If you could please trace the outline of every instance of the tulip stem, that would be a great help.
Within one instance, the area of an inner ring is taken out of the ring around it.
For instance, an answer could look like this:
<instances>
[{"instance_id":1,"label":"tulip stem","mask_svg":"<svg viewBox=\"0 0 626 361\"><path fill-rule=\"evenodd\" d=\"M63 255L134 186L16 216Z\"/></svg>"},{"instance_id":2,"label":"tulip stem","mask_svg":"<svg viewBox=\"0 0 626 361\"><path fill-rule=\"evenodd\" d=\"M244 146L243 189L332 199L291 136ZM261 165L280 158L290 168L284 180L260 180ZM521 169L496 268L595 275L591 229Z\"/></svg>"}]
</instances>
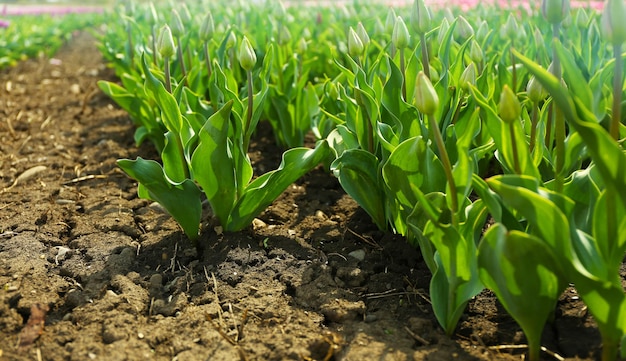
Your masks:
<instances>
[{"instance_id":1,"label":"tulip stem","mask_svg":"<svg viewBox=\"0 0 626 361\"><path fill-rule=\"evenodd\" d=\"M252 118L253 112L253 84L252 73L251 69L246 71L247 77L248 89L247 94L248 92L248 97L247 102L248 106L246 120L244 130L244 141L243 148L246 153L249 145L250 138L249 129L251 125Z\"/></svg>"},{"instance_id":2,"label":"tulip stem","mask_svg":"<svg viewBox=\"0 0 626 361\"><path fill-rule=\"evenodd\" d=\"M156 66L157 64L157 41L155 27L153 24L151 27L152 42L153 62Z\"/></svg>"},{"instance_id":3,"label":"tulip stem","mask_svg":"<svg viewBox=\"0 0 626 361\"><path fill-rule=\"evenodd\" d=\"M445 172L450 190L448 196L450 196L451 208L451 222L454 228L458 227L457 217L458 203L457 190L452 171L452 167L443 139L442 135L434 116L429 114L427 116L431 133L439 152L439 156L443 164L444 172Z\"/></svg>"},{"instance_id":4,"label":"tulip stem","mask_svg":"<svg viewBox=\"0 0 626 361\"><path fill-rule=\"evenodd\" d=\"M613 93L612 116L610 128L610 134L613 139L619 140L619 127L621 123L621 97L623 85L622 76L623 78L622 44L620 43L613 44L615 61L614 66L613 89Z\"/></svg>"},{"instance_id":5,"label":"tulip stem","mask_svg":"<svg viewBox=\"0 0 626 361\"><path fill-rule=\"evenodd\" d=\"M132 31L130 22L127 21L126 31L127 33L127 38L128 54L130 62L129 65L132 67L134 60L134 53L132 37Z\"/></svg>"},{"instance_id":6,"label":"tulip stem","mask_svg":"<svg viewBox=\"0 0 626 361\"><path fill-rule=\"evenodd\" d=\"M406 84L405 63L405 49L400 47L399 51L400 61L400 70L402 74L403 79L402 86L402 96L404 101L407 102Z\"/></svg>"},{"instance_id":7,"label":"tulip stem","mask_svg":"<svg viewBox=\"0 0 626 361\"><path fill-rule=\"evenodd\" d=\"M509 125L510 136L511 140L511 144L513 153L514 169L515 173L522 176L522 172L519 159L519 155L517 145L515 133L515 122L511 122Z\"/></svg>"},{"instance_id":8,"label":"tulip stem","mask_svg":"<svg viewBox=\"0 0 626 361\"><path fill-rule=\"evenodd\" d=\"M517 80L516 63L516 59L514 55L512 50L514 49L514 43L512 39L510 49L510 55L512 67L512 89L515 94L517 91Z\"/></svg>"},{"instance_id":9,"label":"tulip stem","mask_svg":"<svg viewBox=\"0 0 626 361\"><path fill-rule=\"evenodd\" d=\"M185 84L187 84L186 71L183 53L182 48L182 43L181 38L182 37L178 36L176 37L177 43L177 55L179 62L181 71Z\"/></svg>"},{"instance_id":10,"label":"tulip stem","mask_svg":"<svg viewBox=\"0 0 626 361\"><path fill-rule=\"evenodd\" d=\"M171 85L170 65L170 58L166 56L165 58L164 56L164 70L165 84L166 90L170 93L172 92Z\"/></svg>"},{"instance_id":11,"label":"tulip stem","mask_svg":"<svg viewBox=\"0 0 626 361\"><path fill-rule=\"evenodd\" d=\"M564 116L558 105L553 104L554 116L555 151L556 160L555 163L555 191L560 192L563 190L564 177L563 176L563 170L565 162L565 123ZM553 23L553 74L560 82L562 78L562 73L560 61L554 44L557 40L559 36L560 23Z\"/></svg>"},{"instance_id":12,"label":"tulip stem","mask_svg":"<svg viewBox=\"0 0 626 361\"><path fill-rule=\"evenodd\" d=\"M537 131L538 115L538 104L533 102L531 116L531 123L529 149L532 156L532 154L536 145L536 135Z\"/></svg>"},{"instance_id":13,"label":"tulip stem","mask_svg":"<svg viewBox=\"0 0 626 361\"><path fill-rule=\"evenodd\" d=\"M208 77L210 80L212 73L212 68L211 61L208 49L208 43L206 40L203 45L203 48L206 66L208 71Z\"/></svg>"},{"instance_id":14,"label":"tulip stem","mask_svg":"<svg viewBox=\"0 0 626 361\"><path fill-rule=\"evenodd\" d=\"M429 57L425 34L421 32L420 37L421 48L422 58L422 63L424 70L425 75L431 80L430 73Z\"/></svg>"}]
</instances>

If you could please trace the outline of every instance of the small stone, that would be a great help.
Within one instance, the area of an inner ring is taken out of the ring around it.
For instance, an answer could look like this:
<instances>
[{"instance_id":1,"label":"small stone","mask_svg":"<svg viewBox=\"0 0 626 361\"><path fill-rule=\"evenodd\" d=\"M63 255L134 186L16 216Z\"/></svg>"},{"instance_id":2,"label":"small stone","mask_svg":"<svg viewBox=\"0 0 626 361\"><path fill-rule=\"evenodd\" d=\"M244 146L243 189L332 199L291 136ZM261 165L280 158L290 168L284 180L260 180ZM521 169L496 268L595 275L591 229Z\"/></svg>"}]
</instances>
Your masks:
<instances>
[{"instance_id":1,"label":"small stone","mask_svg":"<svg viewBox=\"0 0 626 361\"><path fill-rule=\"evenodd\" d=\"M358 249L349 253L348 256L352 257L360 261L363 261L365 257L366 252L362 249Z\"/></svg>"},{"instance_id":2,"label":"small stone","mask_svg":"<svg viewBox=\"0 0 626 361\"><path fill-rule=\"evenodd\" d=\"M263 221L257 218L256 218L252 220L253 229L255 230L265 228L267 227L267 224Z\"/></svg>"},{"instance_id":3,"label":"small stone","mask_svg":"<svg viewBox=\"0 0 626 361\"><path fill-rule=\"evenodd\" d=\"M323 221L327 219L329 219L328 218L324 212L320 210L318 210L315 212L315 216L318 220Z\"/></svg>"},{"instance_id":4,"label":"small stone","mask_svg":"<svg viewBox=\"0 0 626 361\"><path fill-rule=\"evenodd\" d=\"M80 94L81 92L81 90L80 85L75 83L70 86L70 92L73 94Z\"/></svg>"}]
</instances>

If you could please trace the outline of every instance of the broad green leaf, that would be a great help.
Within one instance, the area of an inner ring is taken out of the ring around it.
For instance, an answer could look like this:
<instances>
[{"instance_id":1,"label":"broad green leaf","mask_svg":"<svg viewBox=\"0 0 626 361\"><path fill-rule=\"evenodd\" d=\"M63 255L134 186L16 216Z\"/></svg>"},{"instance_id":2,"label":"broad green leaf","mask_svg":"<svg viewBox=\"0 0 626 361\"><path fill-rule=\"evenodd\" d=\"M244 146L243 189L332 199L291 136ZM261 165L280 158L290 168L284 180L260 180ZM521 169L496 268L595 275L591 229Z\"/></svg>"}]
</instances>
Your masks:
<instances>
[{"instance_id":1,"label":"broad green leaf","mask_svg":"<svg viewBox=\"0 0 626 361\"><path fill-rule=\"evenodd\" d=\"M544 88L551 94L555 102L563 112L569 125L577 131L583 139L596 166L602 175L607 186L613 188L616 192L620 202L626 207L626 192L616 190L626 189L626 155L620 147L596 121L593 113L582 104L581 100L573 99L557 79L544 69L518 52L513 50L515 55L541 83Z\"/></svg>"},{"instance_id":2,"label":"broad green leaf","mask_svg":"<svg viewBox=\"0 0 626 361\"><path fill-rule=\"evenodd\" d=\"M166 175L172 182L179 183L189 178L189 173L186 160L185 160L183 147L180 140L176 134L174 134L169 130L165 135L166 142L162 152L161 151L161 156L163 164L163 168Z\"/></svg>"},{"instance_id":3,"label":"broad green leaf","mask_svg":"<svg viewBox=\"0 0 626 361\"><path fill-rule=\"evenodd\" d=\"M415 137L402 142L397 146L383 166L382 171L383 180L394 196L410 212L414 208L418 201L416 192L425 193L429 193L437 191L443 191L447 181L440 161L428 146L428 141L420 137Z\"/></svg>"},{"instance_id":4,"label":"broad green leaf","mask_svg":"<svg viewBox=\"0 0 626 361\"><path fill-rule=\"evenodd\" d=\"M338 179L342 187L372 218L375 224L381 229L386 229L385 208L384 194L382 191L382 186L381 177L379 173L379 161L373 154L361 149L348 149L341 154L331 165L331 170Z\"/></svg>"},{"instance_id":5,"label":"broad green leaf","mask_svg":"<svg viewBox=\"0 0 626 361\"><path fill-rule=\"evenodd\" d=\"M229 118L233 102L229 102L207 120L199 134L199 142L191 157L191 167L194 178L202 188L216 216L222 225L227 224L229 215L237 197L236 169L232 154L233 143L228 139L229 127Z\"/></svg>"},{"instance_id":6,"label":"broad green leaf","mask_svg":"<svg viewBox=\"0 0 626 361\"><path fill-rule=\"evenodd\" d=\"M539 360L539 356L541 344L541 335L545 324L550 316L554 312L561 290L560 285L564 283L562 274L556 266L558 262L550 247L543 241L531 235L517 231L508 231L502 224L495 224L486 232L478 250L478 262L480 278L486 287L494 292L507 311L523 329L529 344L530 360Z\"/></svg>"},{"instance_id":7,"label":"broad green leaf","mask_svg":"<svg viewBox=\"0 0 626 361\"><path fill-rule=\"evenodd\" d=\"M554 249L562 250L564 255L571 253L571 245L568 232L563 231L569 229L569 221L565 215L554 203L538 194L538 180L527 176L509 175L491 177L487 182L492 189L501 196L504 203L524 216L533 227L538 236L546 241Z\"/></svg>"},{"instance_id":8,"label":"broad green leaf","mask_svg":"<svg viewBox=\"0 0 626 361\"><path fill-rule=\"evenodd\" d=\"M327 141L321 141L315 149L303 148L294 148L287 151L283 154L283 158L278 169L269 172L257 178L248 185L232 210L228 223L224 225L224 229L230 231L236 231L241 229L248 225L283 192L286 188L326 159L330 151Z\"/></svg>"},{"instance_id":9,"label":"broad green leaf","mask_svg":"<svg viewBox=\"0 0 626 361\"><path fill-rule=\"evenodd\" d=\"M168 212L180 225L189 239L194 240L198 238L201 213L201 192L192 180L187 179L180 183L173 183L168 180L161 166L155 161L138 158L136 160L120 159L117 163L128 175L139 182L144 191L148 195L150 199L155 201L162 205Z\"/></svg>"},{"instance_id":10,"label":"broad green leaf","mask_svg":"<svg viewBox=\"0 0 626 361\"><path fill-rule=\"evenodd\" d=\"M448 225L429 223L425 226L424 236L430 240L437 251L435 258L437 269L433 275L430 285L430 292L433 310L438 321L448 335L452 334L469 300L482 291L483 286L478 276L476 249L474 241L464 239L457 229Z\"/></svg>"},{"instance_id":11,"label":"broad green leaf","mask_svg":"<svg viewBox=\"0 0 626 361\"><path fill-rule=\"evenodd\" d=\"M178 104L173 95L168 92L162 82L154 76L149 67L144 53L142 57L142 64L146 81L145 82L145 88L151 93L162 112L163 122L167 129L175 134L180 135L183 131L183 121Z\"/></svg>"}]
</instances>

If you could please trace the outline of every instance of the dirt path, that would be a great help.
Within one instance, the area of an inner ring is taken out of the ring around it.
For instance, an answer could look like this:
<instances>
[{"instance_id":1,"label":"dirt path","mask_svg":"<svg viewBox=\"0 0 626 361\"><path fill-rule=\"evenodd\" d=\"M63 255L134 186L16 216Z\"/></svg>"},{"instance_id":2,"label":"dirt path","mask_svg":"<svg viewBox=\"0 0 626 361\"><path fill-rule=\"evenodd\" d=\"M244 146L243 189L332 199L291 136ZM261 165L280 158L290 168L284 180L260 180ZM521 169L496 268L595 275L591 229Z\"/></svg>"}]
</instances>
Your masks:
<instances>
[{"instance_id":1,"label":"dirt path","mask_svg":"<svg viewBox=\"0 0 626 361\"><path fill-rule=\"evenodd\" d=\"M133 128L127 116L96 89L96 80L111 78L88 34L82 33L53 60L32 60L0 73L0 190L0 360L444 360L519 360L524 350L486 347L525 343L521 331L487 292L472 302L453 339L445 336L435 322L428 299L429 275L417 251L398 237L377 231L366 215L343 192L335 179L320 168L303 178L270 207L250 229L233 234L217 234L210 223L205 224L200 250L186 240L177 226L158 206L136 197L136 185L115 167L117 158L156 157L148 145L137 150L132 141ZM544 343L549 349L569 357L591 358L600 345L596 331L573 290L563 296L555 323L546 328ZM278 165L278 150L272 147L270 132L261 127L251 154L256 169L266 171Z\"/></svg>"}]
</instances>

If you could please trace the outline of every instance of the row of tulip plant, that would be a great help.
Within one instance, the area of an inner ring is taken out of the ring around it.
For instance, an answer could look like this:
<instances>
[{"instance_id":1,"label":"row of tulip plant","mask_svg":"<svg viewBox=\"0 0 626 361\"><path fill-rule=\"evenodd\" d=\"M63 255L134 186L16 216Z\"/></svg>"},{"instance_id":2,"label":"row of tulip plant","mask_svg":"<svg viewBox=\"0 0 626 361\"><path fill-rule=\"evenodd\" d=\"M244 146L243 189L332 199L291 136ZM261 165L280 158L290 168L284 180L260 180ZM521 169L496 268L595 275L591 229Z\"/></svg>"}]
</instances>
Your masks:
<instances>
[{"instance_id":1,"label":"row of tulip plant","mask_svg":"<svg viewBox=\"0 0 626 361\"><path fill-rule=\"evenodd\" d=\"M573 283L596 321L603 339L603 361L626 354L626 300L619 271L626 249L626 155L622 149L626 131L622 120L623 72L623 44L626 40L626 6L623 1L607 0L604 13L584 8L571 9L567 0L543 0L540 7L477 8L455 16L455 8L430 9L420 0L408 7L398 9L359 3L339 8L285 7L279 1L255 5L246 3L179 5L161 8L122 3L116 9L125 26L108 28L100 39L101 50L117 72L122 83L100 82L100 87L130 114L137 127L136 142L151 141L161 154L161 163L149 159L119 160L120 167L139 182L139 196L161 202L192 240L199 238L202 200L205 196L220 224L227 232L243 229L291 184L314 167L323 163L380 229L398 233L420 249L431 272L430 295L435 316L446 333L452 334L468 302L485 288L490 288L527 335L530 360L539 360L542 332L566 286ZM278 144L286 149L279 168L261 175L255 174L247 153L258 122L269 122ZM313 148L303 147L307 132L318 139Z\"/></svg>"},{"instance_id":2,"label":"row of tulip plant","mask_svg":"<svg viewBox=\"0 0 626 361\"><path fill-rule=\"evenodd\" d=\"M6 14L0 18L0 69L16 65L19 61L40 56L52 56L66 41L70 39L74 31L99 24L103 19L98 13L68 14L61 16L56 16L46 13L33 13L24 15Z\"/></svg>"}]
</instances>

